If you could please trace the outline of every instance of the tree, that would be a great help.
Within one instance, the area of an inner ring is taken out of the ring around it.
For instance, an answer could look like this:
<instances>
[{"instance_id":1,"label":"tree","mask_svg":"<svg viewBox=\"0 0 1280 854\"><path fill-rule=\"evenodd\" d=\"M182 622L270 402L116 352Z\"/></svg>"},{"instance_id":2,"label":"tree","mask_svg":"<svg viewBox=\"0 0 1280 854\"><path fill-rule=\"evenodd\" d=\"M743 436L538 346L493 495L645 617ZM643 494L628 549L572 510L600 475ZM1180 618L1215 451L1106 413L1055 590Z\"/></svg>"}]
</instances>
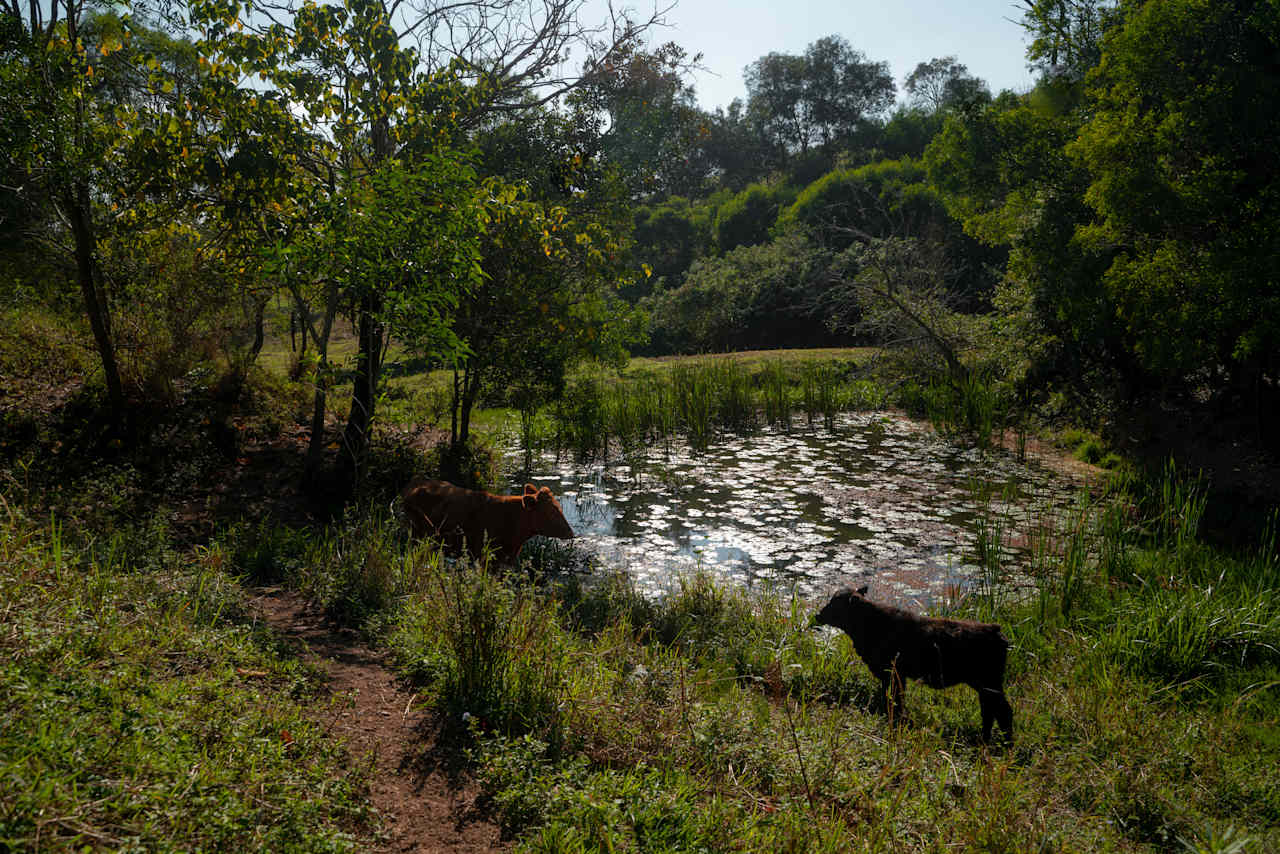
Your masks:
<instances>
[{"instance_id":1,"label":"tree","mask_svg":"<svg viewBox=\"0 0 1280 854\"><path fill-rule=\"evenodd\" d=\"M1280 380L1280 280L1280 168L1274 152L1280 132L1280 9L1268 2L1215 3L1208 0L1169 0L1159 3L1124 2L1119 9L1123 23L1105 35L1100 63L1087 78L1095 109L1068 150L1089 172L1086 200L1101 220L1080 228L1084 244L1112 258L1104 278L1145 368L1170 383L1207 370L1211 388L1226 382L1251 394Z\"/></svg>"},{"instance_id":2,"label":"tree","mask_svg":"<svg viewBox=\"0 0 1280 854\"><path fill-rule=\"evenodd\" d=\"M721 205L717 210L714 226L715 241L719 251L723 253L744 245L755 245L766 242L778 218L779 212L793 200L795 191L782 187L759 184L753 184Z\"/></svg>"},{"instance_id":3,"label":"tree","mask_svg":"<svg viewBox=\"0 0 1280 854\"><path fill-rule=\"evenodd\" d=\"M893 114L882 130L879 144L888 158L897 159L905 157L922 158L928 145L941 129L945 115L938 113L926 112L920 109L898 108Z\"/></svg>"},{"instance_id":4,"label":"tree","mask_svg":"<svg viewBox=\"0 0 1280 854\"><path fill-rule=\"evenodd\" d=\"M634 43L648 27L661 20L659 12L640 22L616 15L600 27L585 27L578 20L584 0L466 0L462 2L347 0L341 5L319 6L301 0L244 7L226 0L199 0L192 7L224 75L240 69L260 76L272 86L280 103L305 109L312 133L330 143L318 147L321 157L300 164L321 197L362 198L384 169L442 155L465 144L464 135L500 115L521 113L564 94L578 84L579 78L560 74L564 52L576 45L597 58L610 56ZM392 331L390 310L402 302L395 291L406 281L388 266L394 255L378 252L384 264L332 270L339 286L323 291L355 309L359 347L349 418L343 435L347 461L357 469L369 445L381 375L382 351ZM457 290L465 285L465 276L436 281L436 287ZM430 204L448 207L459 199L436 196ZM459 185L448 180L442 185L451 191Z\"/></svg>"},{"instance_id":5,"label":"tree","mask_svg":"<svg viewBox=\"0 0 1280 854\"><path fill-rule=\"evenodd\" d=\"M483 236L479 251L480 281L463 296L449 327L461 344L446 361L454 370L450 445L456 450L468 442L472 409L481 398L501 396L529 419L543 403L559 397L564 388L566 371L585 358L617 362L640 333L641 318L618 298L618 285L626 283L629 256L615 235L624 229L628 193L616 170L593 153L599 148L594 123L580 111L567 115L544 109L533 109L519 122L500 122L478 134L480 170L487 175Z\"/></svg>"},{"instance_id":6,"label":"tree","mask_svg":"<svg viewBox=\"0 0 1280 854\"><path fill-rule=\"evenodd\" d=\"M1025 11L1021 25L1033 37L1026 56L1047 78L1064 77L1075 80L1081 80L1087 71L1097 65L1101 56L1103 36L1118 20L1116 0L1021 0Z\"/></svg>"},{"instance_id":7,"label":"tree","mask_svg":"<svg viewBox=\"0 0 1280 854\"><path fill-rule=\"evenodd\" d=\"M708 175L711 168L702 147L710 132L704 114L697 108L694 92L683 76L700 61L701 55L692 56L673 42L649 51L630 46L587 64L581 84L568 99L570 106L595 120L601 157L620 170L634 193L664 195L679 190L697 189Z\"/></svg>"},{"instance_id":8,"label":"tree","mask_svg":"<svg viewBox=\"0 0 1280 854\"><path fill-rule=\"evenodd\" d=\"M439 309L469 283L479 225L473 198L475 181L456 149L457 115L474 100L452 73L421 74L413 51L402 47L382 5L376 0L352 0L342 6L273 9L265 25L244 27L239 7L214 0L192 6L210 71L209 97L226 96L238 108L220 110L215 130L228 156L213 161L223 178L225 204L243 209L236 228L243 244L255 240L266 249L269 266L290 286L299 305L320 301L321 329L309 328L321 360L306 479L316 479L323 446L328 334L340 305L353 307L359 345L342 460L351 479L359 473L370 439L385 347L391 333L444 322ZM251 73L270 85L265 90L244 95L238 80Z\"/></svg>"},{"instance_id":9,"label":"tree","mask_svg":"<svg viewBox=\"0 0 1280 854\"><path fill-rule=\"evenodd\" d=\"M713 223L716 210L710 202L695 204L683 197L673 195L660 204L641 208L635 212L633 234L634 243L633 252L639 263L650 267L651 276L639 279L631 293L623 292L629 298L645 296L653 286L661 283L670 286L678 284L695 259L709 253L713 247Z\"/></svg>"},{"instance_id":10,"label":"tree","mask_svg":"<svg viewBox=\"0 0 1280 854\"><path fill-rule=\"evenodd\" d=\"M101 208L93 203L97 194L110 186L115 159L111 156L123 137L113 117L110 104L95 98L95 63L121 45L118 37L92 44L85 30L94 10L87 0L53 0L47 8L34 2L25 9L18 0L7 0L1 12L3 75L0 92L6 175L21 176L24 184L4 189L17 196L28 193L25 182L30 181L41 201L50 205L58 221L55 229L67 238L51 241L65 248L74 265L74 274L102 366L110 406L118 419L127 409L115 349L111 312L100 257L99 239Z\"/></svg>"},{"instance_id":11,"label":"tree","mask_svg":"<svg viewBox=\"0 0 1280 854\"><path fill-rule=\"evenodd\" d=\"M399 42L415 44L414 55L422 72L431 76L452 68L464 83L482 95L461 118L463 128L478 127L498 115L525 115L531 107L550 105L580 86L590 69L622 65L652 28L664 24L666 7L655 6L647 16L635 17L632 9L616 10L611 4L600 23L585 23L588 0L408 0L381 6ZM585 54L584 72L574 73L565 58L577 50Z\"/></svg>"},{"instance_id":12,"label":"tree","mask_svg":"<svg viewBox=\"0 0 1280 854\"><path fill-rule=\"evenodd\" d=\"M862 122L883 112L893 102L895 87L886 62L870 62L838 35L821 38L809 46L803 56L771 53L748 66L745 73L749 96L748 113L765 129L766 135L791 153L803 153L815 146L829 148L850 139Z\"/></svg>"},{"instance_id":13,"label":"tree","mask_svg":"<svg viewBox=\"0 0 1280 854\"><path fill-rule=\"evenodd\" d=\"M709 163L713 181L723 188L738 192L754 181L760 180L785 164L785 151L768 137L758 122L748 115L741 99L734 99L727 109L717 108L715 113L705 116L708 133L701 146Z\"/></svg>"},{"instance_id":14,"label":"tree","mask_svg":"<svg viewBox=\"0 0 1280 854\"><path fill-rule=\"evenodd\" d=\"M128 418L125 395L166 393L191 360L209 353L195 334L198 326L221 325L236 299L221 238L226 224L206 203L217 180L205 172L202 152L209 150L200 133L208 124L201 93L208 82L193 43L168 32L163 22L120 14L110 8L58 2L47 8L31 5L26 22L17 3L0 13L14 38L6 41L0 125L7 142L3 171L13 177L6 194L27 213L18 230L28 249L54 259L69 259L70 278L77 283L101 361L114 418Z\"/></svg>"},{"instance_id":15,"label":"tree","mask_svg":"<svg viewBox=\"0 0 1280 854\"><path fill-rule=\"evenodd\" d=\"M969 74L966 66L958 62L955 56L947 56L919 63L904 82L904 90L912 96L912 102L918 108L930 113L939 113L946 109L960 105L989 102L991 98L990 91L983 81Z\"/></svg>"},{"instance_id":16,"label":"tree","mask_svg":"<svg viewBox=\"0 0 1280 854\"><path fill-rule=\"evenodd\" d=\"M1055 98L1044 98L1038 90L1024 97L1006 93L984 108L949 115L924 157L930 182L968 234L990 246L1008 246L1008 263L994 299L1011 333L996 343L1016 345L1021 351L1008 356L1011 371L1023 378L1057 379L1082 390L1090 376L1093 386L1109 384L1117 375L1134 383L1124 332L1116 320L1114 303L1100 281L1109 259L1087 248L1077 238L1077 227L1094 219L1083 199L1088 174L1066 153L1066 145L1077 134L1081 120L1077 110L1057 108Z\"/></svg>"},{"instance_id":17,"label":"tree","mask_svg":"<svg viewBox=\"0 0 1280 854\"><path fill-rule=\"evenodd\" d=\"M830 256L813 246L800 231L792 231L768 242L752 246L741 246L719 257L708 257L695 261L679 287L657 289L643 304L652 317L652 340L649 353L699 353L782 347L810 347L848 342L847 334L830 331L827 322L832 313L824 273Z\"/></svg>"},{"instance_id":18,"label":"tree","mask_svg":"<svg viewBox=\"0 0 1280 854\"><path fill-rule=\"evenodd\" d=\"M809 231L816 243L839 250L856 241L871 237L907 236L924 237L934 226L947 218L942 206L924 184L925 170L920 163L905 158L899 161L882 161L853 169L834 170L805 188L779 218L779 228L801 227Z\"/></svg>"},{"instance_id":19,"label":"tree","mask_svg":"<svg viewBox=\"0 0 1280 854\"><path fill-rule=\"evenodd\" d=\"M823 276L829 313L828 323L834 330L869 334L884 346L903 347L912 352L928 354L944 363L948 375L959 382L967 375L959 354L964 342L956 312L989 312L992 278L989 267L995 256L959 230L935 190L926 183L924 166L906 158L900 161L882 161L854 169L833 171L806 188L779 220L779 229L803 230L815 244L827 250L830 262Z\"/></svg>"},{"instance_id":20,"label":"tree","mask_svg":"<svg viewBox=\"0 0 1280 854\"><path fill-rule=\"evenodd\" d=\"M483 281L463 296L450 327L463 344L453 359L454 380L450 442L455 448L468 442L471 411L485 393L509 392L509 401L523 413L530 414L563 391L567 370L584 358L616 363L625 359L627 347L641 336L642 317L618 299L616 289L624 254L605 226L594 220L574 221L565 207L532 200L512 186L499 190L490 204L482 251Z\"/></svg>"},{"instance_id":21,"label":"tree","mask_svg":"<svg viewBox=\"0 0 1280 854\"><path fill-rule=\"evenodd\" d=\"M961 351L968 343L956 309L955 295L945 286L950 276L941 247L911 237L862 235L834 257L827 273L830 281L831 323L836 329L849 328L870 334L878 345L921 356L930 369L940 360L950 381L960 383L968 377L968 370L961 358Z\"/></svg>"}]
</instances>

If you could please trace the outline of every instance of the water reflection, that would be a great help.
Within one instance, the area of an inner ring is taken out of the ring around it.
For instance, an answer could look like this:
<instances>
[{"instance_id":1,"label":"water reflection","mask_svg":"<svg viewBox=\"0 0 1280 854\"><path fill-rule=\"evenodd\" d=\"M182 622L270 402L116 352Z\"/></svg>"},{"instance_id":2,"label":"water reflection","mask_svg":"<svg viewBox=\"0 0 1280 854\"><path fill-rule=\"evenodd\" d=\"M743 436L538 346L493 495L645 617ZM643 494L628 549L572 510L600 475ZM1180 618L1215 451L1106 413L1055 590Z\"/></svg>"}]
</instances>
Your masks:
<instances>
[{"instance_id":1,"label":"water reflection","mask_svg":"<svg viewBox=\"0 0 1280 854\"><path fill-rule=\"evenodd\" d=\"M997 508L1011 531L1070 501L1075 486L1040 467L1020 465L1008 455L954 447L906 420L882 413L849 413L831 428L769 429L749 437L727 437L699 457L680 445L650 449L607 464L585 464L546 456L536 461L531 479L556 491L580 547L633 574L640 589L665 591L673 574L697 567L748 585L773 584L815 597L836 584L867 580L887 596L927 604L970 583L979 571L973 560L974 527L980 510L973 484L988 483L1007 497Z\"/></svg>"}]
</instances>

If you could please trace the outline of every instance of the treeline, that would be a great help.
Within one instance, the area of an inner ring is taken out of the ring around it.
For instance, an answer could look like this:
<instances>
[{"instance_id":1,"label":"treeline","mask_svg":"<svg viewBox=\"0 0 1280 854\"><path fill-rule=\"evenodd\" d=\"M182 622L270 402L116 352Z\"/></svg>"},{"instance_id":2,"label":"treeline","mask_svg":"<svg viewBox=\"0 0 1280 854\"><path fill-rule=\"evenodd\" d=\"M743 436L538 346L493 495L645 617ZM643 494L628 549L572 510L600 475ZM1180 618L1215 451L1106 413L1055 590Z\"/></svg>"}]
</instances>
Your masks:
<instances>
[{"instance_id":1,"label":"treeline","mask_svg":"<svg viewBox=\"0 0 1280 854\"><path fill-rule=\"evenodd\" d=\"M974 354L1025 392L1053 387L1090 404L1205 395L1270 419L1278 409L1280 201L1273 145L1280 123L1280 11L1263 2L1221 4L1200 0L1041 0L1024 4L1029 61L1039 74L1031 91L994 94L951 56L921 63L905 83L907 102L890 114L893 80L836 36L816 42L801 56L770 54L747 68L747 98L713 114L686 112L684 155L653 171L654 189L635 214L635 252L655 273L635 294L652 315L652 352L682 352L849 341L909 342L941 368L971 367Z\"/></svg>"},{"instance_id":2,"label":"treeline","mask_svg":"<svg viewBox=\"0 0 1280 854\"><path fill-rule=\"evenodd\" d=\"M796 55L771 52L745 69L746 98L711 112L699 109L687 75L698 59L674 43L653 47L646 38L661 18L619 19L607 30L579 24L582 0L532 0L493 11L481 1L418 8L355 0L337 6L290 2L266 17L251 3L203 0L132 10L77 0L32 5L6 0L0 7L0 274L6 311L79 311L89 322L101 391L124 432L139 400L176 398L196 367L213 362L226 367L225 393L232 396L262 347L268 315L281 304L302 336L295 374L314 384L310 473L336 438L350 474L359 474L376 417L389 341L453 369L451 440L466 443L475 405L498 397L528 413L561 395L570 368L587 358L620 364L628 352L669 353L848 343L888 345L952 379L996 375L1024 399L1049 387L1083 400L1206 394L1270 417L1278 407L1280 209L1274 141L1280 128L1280 14L1273 3L1196 0L1028 0L1024 21L1039 82L1027 93L994 93L952 56L922 61L898 89L887 67L833 34ZM324 429L335 379L327 348L339 317L357 329L359 348L344 429L335 437ZM565 76L560 57L575 45L588 56L579 73ZM514 27L529 14L542 26Z\"/></svg>"}]
</instances>

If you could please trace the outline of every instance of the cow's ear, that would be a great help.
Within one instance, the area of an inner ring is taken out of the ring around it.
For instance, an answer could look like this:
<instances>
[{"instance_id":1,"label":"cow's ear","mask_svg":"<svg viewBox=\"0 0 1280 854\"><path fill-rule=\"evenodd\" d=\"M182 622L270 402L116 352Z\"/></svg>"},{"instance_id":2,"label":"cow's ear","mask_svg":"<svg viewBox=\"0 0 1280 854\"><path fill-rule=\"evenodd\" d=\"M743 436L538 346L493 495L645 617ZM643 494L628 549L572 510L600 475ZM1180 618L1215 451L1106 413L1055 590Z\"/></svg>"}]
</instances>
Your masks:
<instances>
[{"instance_id":1,"label":"cow's ear","mask_svg":"<svg viewBox=\"0 0 1280 854\"><path fill-rule=\"evenodd\" d=\"M856 594L864 596L868 593L869 586L865 585L857 589Z\"/></svg>"},{"instance_id":2,"label":"cow's ear","mask_svg":"<svg viewBox=\"0 0 1280 854\"><path fill-rule=\"evenodd\" d=\"M536 494L538 491L537 487L531 483L526 483L524 490L524 495L529 495Z\"/></svg>"},{"instance_id":3,"label":"cow's ear","mask_svg":"<svg viewBox=\"0 0 1280 854\"><path fill-rule=\"evenodd\" d=\"M522 497L522 505L524 509L529 510L534 509L537 498L537 489L531 484L526 484Z\"/></svg>"}]
</instances>

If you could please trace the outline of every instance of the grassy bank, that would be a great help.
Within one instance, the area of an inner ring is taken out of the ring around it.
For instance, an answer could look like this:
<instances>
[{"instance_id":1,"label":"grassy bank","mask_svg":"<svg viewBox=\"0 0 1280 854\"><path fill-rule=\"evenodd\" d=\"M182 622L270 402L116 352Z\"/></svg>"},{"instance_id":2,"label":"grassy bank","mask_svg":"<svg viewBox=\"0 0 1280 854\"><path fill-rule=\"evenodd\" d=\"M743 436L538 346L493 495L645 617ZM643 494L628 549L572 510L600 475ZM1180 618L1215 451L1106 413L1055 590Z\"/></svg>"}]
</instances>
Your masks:
<instances>
[{"instance_id":1,"label":"grassy bank","mask_svg":"<svg viewBox=\"0 0 1280 854\"><path fill-rule=\"evenodd\" d=\"M274 638L251 620L240 583L228 572L227 554L217 546L181 553L172 550L162 523L118 533L72 534L56 524L38 524L8 505L0 511L0 851L170 850L359 851L376 826L364 799L363 769L352 766L345 750L324 732L313 699L321 689L315 674L281 649Z\"/></svg>"},{"instance_id":2,"label":"grassy bank","mask_svg":"<svg viewBox=\"0 0 1280 854\"><path fill-rule=\"evenodd\" d=\"M245 617L243 583L271 580L304 589L338 618L379 639L469 752L491 809L523 851L696 850L1268 851L1280 844L1280 654L1280 577L1272 541L1239 556L1210 550L1194 538L1198 494L1174 479L1144 506L1099 503L1081 511L1080 524L1044 546L1036 595L1015 600L994 590L971 597L958 612L1000 621L1014 643L1008 684L1018 731L1013 748L980 744L977 702L968 689L908 691L909 722L891 727L879 712L875 684L842 637L807 627L814 606L779 591L749 591L687 576L659 601L638 596L622 576L553 573L539 582L452 564L427 545L406 543L394 517L359 515L321 534L275 526L238 526L193 553L171 552L163 528L69 544L62 530L11 515L3 540L5 627L0 839L14 848L126 847L345 850L368 838L371 822L350 757L318 727L312 675Z\"/></svg>"},{"instance_id":3,"label":"grassy bank","mask_svg":"<svg viewBox=\"0 0 1280 854\"><path fill-rule=\"evenodd\" d=\"M878 711L876 685L843 638L807 627L814 606L779 591L748 591L689 576L656 602L637 595L623 576L554 575L540 583L449 564L428 548L403 544L393 519L372 519L310 549L306 561L295 561L289 536L249 537L259 567L273 566L326 603L331 612L361 621L393 649L399 666L470 746L473 765L507 831L528 851L695 850L1268 851L1280 846L1280 651L1280 576L1273 538L1234 556L1207 548L1194 535L1203 500L1195 486L1172 473L1152 487L1082 504L1073 525L1041 542L1034 594L1013 599L996 586L978 591L956 613L1000 621L1013 642L1009 682L1018 735L1011 749L980 744L977 702L968 689L908 691L909 723L892 728Z\"/></svg>"},{"instance_id":4,"label":"grassy bank","mask_svg":"<svg viewBox=\"0 0 1280 854\"><path fill-rule=\"evenodd\" d=\"M0 540L0 849L340 850L365 848L378 826L365 798L364 766L322 728L316 678L250 617L246 589L264 583L295 587L392 654L397 667L445 722L447 743L464 746L487 808L523 851L1270 851L1280 843L1280 572L1274 523L1257 542L1224 552L1199 538L1207 500L1197 482L1173 470L1084 498L1066 523L1034 525L1032 590L1014 597L1005 586L999 522L980 523L972 551L984 581L954 613L1000 622L1013 642L1008 687L1018 733L1013 747L981 745L977 701L970 690L908 690L909 721L892 727L880 713L876 685L844 637L808 628L815 605L782 590L744 590L697 575L677 580L664 598L646 599L606 566L585 577L569 549L532 543L530 571L491 572L447 560L429 545L411 543L381 495L324 527L271 518L220 520L212 539L177 535L170 522L216 500L210 480L279 476L280 447L258 467L238 453L273 434L302 397L268 382L255 390L252 417L230 420L232 453L210 451L218 424L193 405L156 428L157 446L134 453L94 446L92 424L7 421ZM883 400L886 390L857 363L794 356L758 360L699 359L640 365L620 377L578 376L557 441L558 413L544 413L537 435L575 452L659 441L810 419ZM916 388L925 411L957 424L984 419L983 390L929 404L944 391ZM210 490L198 506L181 501L199 486Z\"/></svg>"}]
</instances>

